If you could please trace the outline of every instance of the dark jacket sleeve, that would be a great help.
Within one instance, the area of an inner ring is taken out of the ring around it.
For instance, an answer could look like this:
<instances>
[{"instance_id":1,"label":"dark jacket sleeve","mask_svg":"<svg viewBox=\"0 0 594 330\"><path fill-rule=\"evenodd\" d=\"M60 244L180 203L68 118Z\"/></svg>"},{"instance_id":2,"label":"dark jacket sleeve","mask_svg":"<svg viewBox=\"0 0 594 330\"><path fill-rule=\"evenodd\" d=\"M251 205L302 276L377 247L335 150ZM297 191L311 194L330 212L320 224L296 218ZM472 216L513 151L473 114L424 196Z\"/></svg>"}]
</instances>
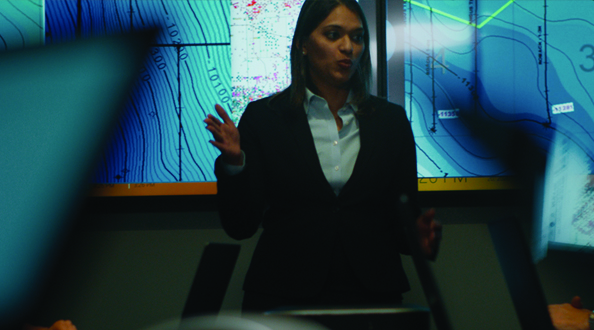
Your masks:
<instances>
[{"instance_id":1,"label":"dark jacket sleeve","mask_svg":"<svg viewBox=\"0 0 594 330\"><path fill-rule=\"evenodd\" d=\"M252 237L258 229L263 217L266 203L261 187L262 187L261 177L258 173L260 159L256 135L252 134L253 126L251 122L253 108L250 104L244 113L238 127L240 134L241 149L245 154L245 167L241 173L234 175L228 175L224 170L221 157L218 157L215 163L215 174L217 178L217 204L223 229L232 238L239 240Z\"/></svg>"},{"instance_id":2,"label":"dark jacket sleeve","mask_svg":"<svg viewBox=\"0 0 594 330\"><path fill-rule=\"evenodd\" d=\"M398 207L407 207L409 210L398 210L399 223L398 238L401 253L409 255L411 251L408 243L406 226L416 226L416 220L421 214L418 197L417 161L416 156L416 145L411 127L405 111L401 106L393 105L396 109L396 112L398 117L397 121L401 123L403 146L403 154L408 156L399 165L398 171L402 173L403 187L403 191L396 198L400 199L403 193L409 201L404 205L400 203ZM404 218L408 215L408 219Z\"/></svg>"}]
</instances>

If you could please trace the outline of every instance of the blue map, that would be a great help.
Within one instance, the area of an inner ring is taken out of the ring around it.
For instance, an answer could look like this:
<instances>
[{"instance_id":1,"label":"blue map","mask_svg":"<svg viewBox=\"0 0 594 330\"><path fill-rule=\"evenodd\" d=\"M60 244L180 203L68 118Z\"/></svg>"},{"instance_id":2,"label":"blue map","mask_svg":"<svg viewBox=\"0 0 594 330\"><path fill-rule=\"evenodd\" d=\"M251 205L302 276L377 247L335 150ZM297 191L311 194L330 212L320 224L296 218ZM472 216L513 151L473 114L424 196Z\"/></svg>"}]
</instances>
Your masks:
<instances>
[{"instance_id":1,"label":"blue map","mask_svg":"<svg viewBox=\"0 0 594 330\"><path fill-rule=\"evenodd\" d=\"M145 62L122 117L114 131L112 139L93 178L93 183L129 183L200 182L215 181L213 170L214 159L218 156L218 151L209 144L210 133L204 129L203 121L209 113L214 113L215 103L231 108L230 35L230 1L207 0L183 1L179 0L143 1L117 1L83 0L79 8L76 0L46 0L46 44L67 41L80 37L84 38L158 27L160 32Z\"/></svg>"},{"instance_id":2,"label":"blue map","mask_svg":"<svg viewBox=\"0 0 594 330\"><path fill-rule=\"evenodd\" d=\"M475 1L405 1L405 80L406 106L416 139L419 177L477 177L510 175L509 169L503 165L487 150L478 145L459 116L463 112L476 114L491 123L522 129L539 141L543 150L549 150L554 134L561 134L589 160L590 171L594 170L594 41L594 24L591 19L594 12L594 1L541 1L529 0Z\"/></svg>"},{"instance_id":3,"label":"blue map","mask_svg":"<svg viewBox=\"0 0 594 330\"><path fill-rule=\"evenodd\" d=\"M403 40L394 47L405 46L405 106L416 138L419 178L463 178L504 177L511 174L492 153L477 143L460 117L464 112L477 114L491 123L520 128L540 141L542 150L548 150L555 134L561 134L583 154L594 169L594 44L594 26L590 17L594 10L594 1L485 0L403 0L405 25ZM207 142L211 138L202 121L208 113L214 113L214 104L219 103L238 121L247 103L280 90L290 84L288 48L302 0L241 0L231 1L209 0L150 0L126 1L83 0L79 8L76 0L45 0L45 44L157 26L162 30L145 63L122 118L113 133L113 138L93 179L94 183L214 182L213 164L219 152ZM389 82L401 86L402 81Z\"/></svg>"}]
</instances>

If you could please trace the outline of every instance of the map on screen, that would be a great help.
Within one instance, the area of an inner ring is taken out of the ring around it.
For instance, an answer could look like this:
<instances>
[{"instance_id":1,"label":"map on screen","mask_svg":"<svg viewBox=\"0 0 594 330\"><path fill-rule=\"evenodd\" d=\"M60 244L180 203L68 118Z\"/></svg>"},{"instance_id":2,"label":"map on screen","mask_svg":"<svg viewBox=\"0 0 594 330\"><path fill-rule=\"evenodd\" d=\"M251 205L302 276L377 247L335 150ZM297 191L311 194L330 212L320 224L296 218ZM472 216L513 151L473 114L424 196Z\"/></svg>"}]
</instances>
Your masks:
<instances>
[{"instance_id":1,"label":"map on screen","mask_svg":"<svg viewBox=\"0 0 594 330\"><path fill-rule=\"evenodd\" d=\"M262 98L285 89L291 83L290 66L290 48L298 15L304 0L267 1L246 0L242 1L232 1L231 14L231 40L232 48L231 52L232 64L233 118L237 122L249 102Z\"/></svg>"},{"instance_id":2,"label":"map on screen","mask_svg":"<svg viewBox=\"0 0 594 330\"><path fill-rule=\"evenodd\" d=\"M553 139L553 144L547 162L542 200L541 240L556 248L581 249L594 251L594 178L588 157L579 149L577 145L562 134L556 134Z\"/></svg>"},{"instance_id":3,"label":"map on screen","mask_svg":"<svg viewBox=\"0 0 594 330\"><path fill-rule=\"evenodd\" d=\"M490 122L520 129L536 139L543 150L548 150L554 134L562 135L584 155L592 172L594 160L594 42L590 37L594 32L594 24L591 19L594 8L594 1L526 0L478 1L419 1L405 0L405 105L414 131L417 148L419 177L487 177L511 175L510 171L469 135L464 122L460 117L461 113L474 114Z\"/></svg>"},{"instance_id":4,"label":"map on screen","mask_svg":"<svg viewBox=\"0 0 594 330\"><path fill-rule=\"evenodd\" d=\"M114 132L112 142L103 156L103 161L93 179L96 184L140 183L205 182L216 181L212 165L219 152L209 144L210 133L204 129L203 121L209 113L215 113L214 104L220 104L231 113L231 117L237 122L249 102L270 95L287 87L290 83L289 52L294 28L303 0L251 0L223 1L219 0L115 1L83 0L79 9L76 0L46 0L46 43L60 42L75 38L123 32L156 26L161 32L142 71L123 117Z\"/></svg>"},{"instance_id":5,"label":"map on screen","mask_svg":"<svg viewBox=\"0 0 594 330\"><path fill-rule=\"evenodd\" d=\"M44 40L44 31L43 20L44 16L43 5L43 0L17 1L19 0L6 0L0 2L0 51L7 51L21 49L26 47L42 45Z\"/></svg>"},{"instance_id":6,"label":"map on screen","mask_svg":"<svg viewBox=\"0 0 594 330\"><path fill-rule=\"evenodd\" d=\"M502 123L522 129L535 137L543 150L548 149L554 133L562 134L585 155L591 169L594 157L594 64L594 42L588 39L594 29L588 13L594 12L594 0L480 0L422 1L404 0L404 38L394 43L404 45L405 98L404 102L416 139L420 190L426 190L426 184L451 179L457 184L469 178L504 178L512 173L469 135L460 113L474 113L494 123ZM114 131L112 143L105 153L92 182L103 184L151 185L155 183L214 182L213 163L219 152L207 142L211 138L201 123L208 113L214 113L214 104L219 103L229 110L233 119L238 121L247 103L284 89L290 83L289 50L294 27L303 0L174 0L112 1L90 0L71 0L45 0L45 44L85 37L126 31L158 25L162 31L145 63L123 118ZM399 22L392 22L389 27L400 28ZM401 89L402 81L390 82Z\"/></svg>"},{"instance_id":7,"label":"map on screen","mask_svg":"<svg viewBox=\"0 0 594 330\"><path fill-rule=\"evenodd\" d=\"M81 7L77 8L77 1L46 0L46 44L70 40L76 36L89 37L159 26L160 32L142 69L123 116L114 131L112 140L94 177L94 183L149 183L172 182L199 182L214 181L213 164L218 152L208 142L210 133L204 129L203 121L208 113L213 113L216 102L231 109L230 16L229 1L202 0L194 1L81 1Z\"/></svg>"}]
</instances>

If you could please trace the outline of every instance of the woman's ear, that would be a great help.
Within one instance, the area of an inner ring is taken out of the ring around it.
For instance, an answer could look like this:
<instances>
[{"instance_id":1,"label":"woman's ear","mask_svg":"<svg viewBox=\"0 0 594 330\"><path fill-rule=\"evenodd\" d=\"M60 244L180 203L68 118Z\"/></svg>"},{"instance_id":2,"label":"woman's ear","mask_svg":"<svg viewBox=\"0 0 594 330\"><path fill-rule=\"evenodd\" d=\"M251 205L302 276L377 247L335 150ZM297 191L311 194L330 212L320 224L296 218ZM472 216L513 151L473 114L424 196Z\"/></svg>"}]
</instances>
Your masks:
<instances>
[{"instance_id":1,"label":"woman's ear","mask_svg":"<svg viewBox=\"0 0 594 330\"><path fill-rule=\"evenodd\" d=\"M302 55L305 56L307 55L307 51L306 42L296 41L296 45L298 49L301 49Z\"/></svg>"}]
</instances>

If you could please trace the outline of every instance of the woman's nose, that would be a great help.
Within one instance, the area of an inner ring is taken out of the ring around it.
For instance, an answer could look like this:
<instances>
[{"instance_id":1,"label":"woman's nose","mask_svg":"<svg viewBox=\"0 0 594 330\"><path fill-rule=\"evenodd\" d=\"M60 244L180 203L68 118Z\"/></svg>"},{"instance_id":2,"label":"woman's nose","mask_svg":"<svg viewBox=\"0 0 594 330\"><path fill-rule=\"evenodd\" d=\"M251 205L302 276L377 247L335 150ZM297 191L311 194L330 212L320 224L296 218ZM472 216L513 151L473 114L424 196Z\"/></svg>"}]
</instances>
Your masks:
<instances>
[{"instance_id":1,"label":"woman's nose","mask_svg":"<svg viewBox=\"0 0 594 330\"><path fill-rule=\"evenodd\" d=\"M353 52L353 43L350 39L350 36L346 35L342 38L342 40L340 44L340 51L345 53L350 54Z\"/></svg>"}]
</instances>

